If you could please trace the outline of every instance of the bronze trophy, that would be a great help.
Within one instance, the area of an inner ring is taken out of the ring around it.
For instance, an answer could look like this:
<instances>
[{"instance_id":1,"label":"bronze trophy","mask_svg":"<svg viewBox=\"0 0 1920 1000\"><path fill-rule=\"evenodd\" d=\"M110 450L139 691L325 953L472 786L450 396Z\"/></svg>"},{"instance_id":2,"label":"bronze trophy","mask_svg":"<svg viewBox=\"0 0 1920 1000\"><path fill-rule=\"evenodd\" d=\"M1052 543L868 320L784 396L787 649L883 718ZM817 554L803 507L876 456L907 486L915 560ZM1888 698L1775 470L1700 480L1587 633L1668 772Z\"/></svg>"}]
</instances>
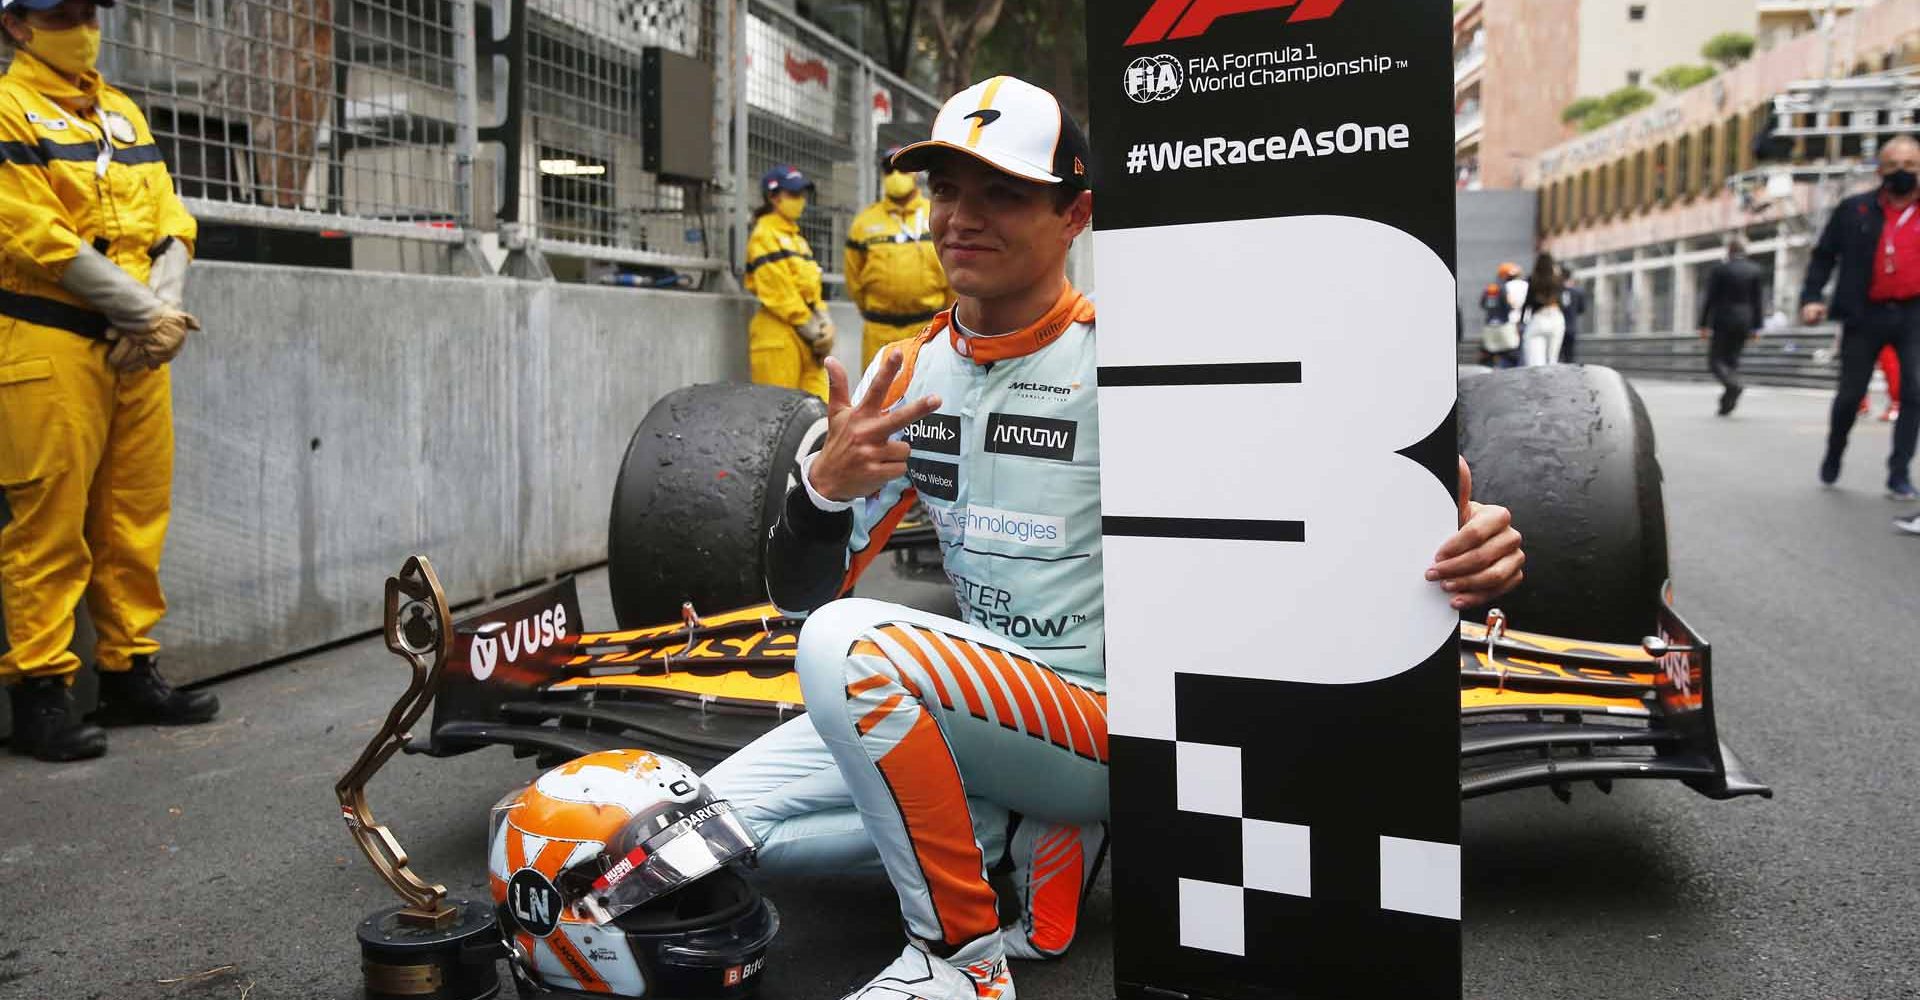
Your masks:
<instances>
[{"instance_id":1,"label":"bronze trophy","mask_svg":"<svg viewBox=\"0 0 1920 1000\"><path fill-rule=\"evenodd\" d=\"M411 672L409 684L355 763L335 786L347 828L378 873L403 901L370 914L358 927L366 1000L485 1000L498 994L499 980L494 960L507 955L493 909L489 902L447 898L445 886L426 882L409 868L409 857L390 829L373 818L365 787L384 764L410 741L410 729L433 702L449 657L451 625L444 594L428 560L414 555L386 582L384 628L387 647L407 662Z\"/></svg>"}]
</instances>

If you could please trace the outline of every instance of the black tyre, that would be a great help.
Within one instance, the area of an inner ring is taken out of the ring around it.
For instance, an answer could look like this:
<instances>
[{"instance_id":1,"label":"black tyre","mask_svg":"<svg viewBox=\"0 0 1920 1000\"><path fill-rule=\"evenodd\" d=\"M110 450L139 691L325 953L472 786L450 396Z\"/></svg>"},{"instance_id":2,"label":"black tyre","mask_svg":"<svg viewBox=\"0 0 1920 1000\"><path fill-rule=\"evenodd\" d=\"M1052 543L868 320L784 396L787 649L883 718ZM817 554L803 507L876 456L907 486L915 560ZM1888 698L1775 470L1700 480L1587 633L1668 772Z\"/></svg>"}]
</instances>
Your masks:
<instances>
[{"instance_id":1,"label":"black tyre","mask_svg":"<svg viewBox=\"0 0 1920 1000\"><path fill-rule=\"evenodd\" d=\"M655 404L634 433L616 479L609 529L609 584L616 619L623 630L678 620L682 603L690 601L703 613L765 602L764 542L797 471L797 459L818 442L826 428L824 403L812 395L774 387L742 384L709 384L678 389Z\"/></svg>"},{"instance_id":2,"label":"black tyre","mask_svg":"<svg viewBox=\"0 0 1920 1000\"><path fill-rule=\"evenodd\" d=\"M1654 630L1661 586L1669 574L1662 483L1651 423L1639 395L1617 371L1599 366L1559 365L1497 371L1459 381L1460 446L1473 472L1474 497L1510 507L1528 555L1523 584L1496 604L1507 612L1513 628L1577 639L1634 643Z\"/></svg>"}]
</instances>

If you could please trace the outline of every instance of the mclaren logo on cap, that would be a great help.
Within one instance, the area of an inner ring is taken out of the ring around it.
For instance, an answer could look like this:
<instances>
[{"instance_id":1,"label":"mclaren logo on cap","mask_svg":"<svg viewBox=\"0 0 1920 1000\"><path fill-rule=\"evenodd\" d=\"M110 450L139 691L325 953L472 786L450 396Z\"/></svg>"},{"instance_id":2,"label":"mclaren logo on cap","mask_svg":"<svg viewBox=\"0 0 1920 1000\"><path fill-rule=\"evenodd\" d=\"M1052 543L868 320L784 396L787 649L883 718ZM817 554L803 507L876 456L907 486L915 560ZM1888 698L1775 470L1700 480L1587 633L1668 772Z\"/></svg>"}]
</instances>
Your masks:
<instances>
[{"instance_id":1,"label":"mclaren logo on cap","mask_svg":"<svg viewBox=\"0 0 1920 1000\"><path fill-rule=\"evenodd\" d=\"M978 125L982 127L993 123L1002 116L1002 112L992 109L981 109L964 116L964 120L978 119Z\"/></svg>"}]
</instances>

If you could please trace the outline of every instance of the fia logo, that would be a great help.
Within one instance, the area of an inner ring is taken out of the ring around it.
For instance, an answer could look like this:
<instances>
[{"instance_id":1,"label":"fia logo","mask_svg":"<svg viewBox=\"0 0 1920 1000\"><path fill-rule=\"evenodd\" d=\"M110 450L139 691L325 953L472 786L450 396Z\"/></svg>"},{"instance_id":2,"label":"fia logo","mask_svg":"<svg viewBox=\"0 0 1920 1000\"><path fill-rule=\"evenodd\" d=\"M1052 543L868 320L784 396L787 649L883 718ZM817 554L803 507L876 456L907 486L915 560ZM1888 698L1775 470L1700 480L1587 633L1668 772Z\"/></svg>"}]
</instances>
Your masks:
<instances>
[{"instance_id":1,"label":"fia logo","mask_svg":"<svg viewBox=\"0 0 1920 1000\"><path fill-rule=\"evenodd\" d=\"M1185 69L1176 57L1164 54L1138 57L1130 63L1125 73L1125 91L1133 101L1141 104L1169 100L1181 93L1184 83Z\"/></svg>"},{"instance_id":2,"label":"fia logo","mask_svg":"<svg viewBox=\"0 0 1920 1000\"><path fill-rule=\"evenodd\" d=\"M514 921L529 933L542 938L551 935L558 926L561 904L559 893L550 881L540 872L531 868L523 868L511 878L508 889L508 909Z\"/></svg>"}]
</instances>

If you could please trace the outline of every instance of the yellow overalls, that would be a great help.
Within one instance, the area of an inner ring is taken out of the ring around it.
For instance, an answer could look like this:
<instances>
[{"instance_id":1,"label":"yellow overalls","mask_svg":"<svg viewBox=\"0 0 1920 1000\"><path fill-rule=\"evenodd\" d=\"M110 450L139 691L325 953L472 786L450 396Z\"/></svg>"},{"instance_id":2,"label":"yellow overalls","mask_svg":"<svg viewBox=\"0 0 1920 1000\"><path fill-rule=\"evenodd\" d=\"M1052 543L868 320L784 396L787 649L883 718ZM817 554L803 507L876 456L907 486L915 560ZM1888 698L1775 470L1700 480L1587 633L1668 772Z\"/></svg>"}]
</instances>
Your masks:
<instances>
[{"instance_id":1,"label":"yellow overalls","mask_svg":"<svg viewBox=\"0 0 1920 1000\"><path fill-rule=\"evenodd\" d=\"M821 268L796 224L771 211L757 220L748 242L745 286L762 304L749 325L751 378L754 383L778 385L810 392L825 400L827 395L826 371L796 328L806 322L822 299Z\"/></svg>"},{"instance_id":2,"label":"yellow overalls","mask_svg":"<svg viewBox=\"0 0 1920 1000\"><path fill-rule=\"evenodd\" d=\"M173 436L168 369L116 374L107 364L107 318L61 287L59 279L83 245L91 245L138 280L148 281L151 257L170 238L192 247L198 226L181 204L143 114L127 96L90 75L78 88L24 51L17 51L0 85L0 485L12 518L0 531L0 602L9 648L0 658L0 683L25 674L63 676L80 663L70 649L76 605L84 596L99 635L95 664L104 671L126 670L132 656L159 650L148 634L166 611L157 573L170 512ZM101 143L111 143L111 159L103 158Z\"/></svg>"},{"instance_id":3,"label":"yellow overalls","mask_svg":"<svg viewBox=\"0 0 1920 1000\"><path fill-rule=\"evenodd\" d=\"M918 194L904 205L885 197L860 212L851 223L845 254L845 272L849 294L864 316L863 371L885 345L920 333L933 316L953 302L953 294L941 267L928 225L928 201Z\"/></svg>"}]
</instances>

